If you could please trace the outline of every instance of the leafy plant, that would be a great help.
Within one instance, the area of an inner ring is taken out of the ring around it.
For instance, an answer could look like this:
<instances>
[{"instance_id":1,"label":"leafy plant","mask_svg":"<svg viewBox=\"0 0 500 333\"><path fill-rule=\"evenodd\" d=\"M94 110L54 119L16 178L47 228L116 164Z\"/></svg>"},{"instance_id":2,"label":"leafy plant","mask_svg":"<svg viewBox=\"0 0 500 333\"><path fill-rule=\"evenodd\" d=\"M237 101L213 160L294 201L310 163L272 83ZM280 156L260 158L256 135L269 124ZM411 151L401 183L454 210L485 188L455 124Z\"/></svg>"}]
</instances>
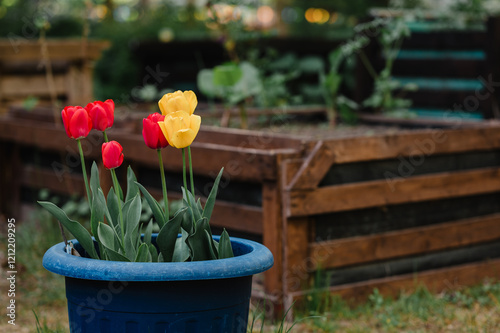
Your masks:
<instances>
[{"instance_id":1,"label":"leafy plant","mask_svg":"<svg viewBox=\"0 0 500 333\"><path fill-rule=\"evenodd\" d=\"M378 41L381 46L383 54L385 58L384 68L378 74L375 70L363 52L362 48L358 49L361 60L374 80L374 89L371 95L363 102L363 106L372 108L379 111L388 112L392 112L396 111L399 113L407 114L407 110L412 104L411 100L406 99L393 95L397 91L405 92L417 90L417 86L413 84L409 84L403 85L392 77L392 71L394 62L397 57L404 39L410 36L410 31L405 22L402 18L388 20L376 19L371 22L357 26L355 31L360 32L365 30L375 28L379 29Z\"/></svg>"},{"instance_id":2,"label":"leafy plant","mask_svg":"<svg viewBox=\"0 0 500 333\"><path fill-rule=\"evenodd\" d=\"M224 127L228 125L230 112L230 107L237 105L240 109L241 125L242 128L247 128L247 118L245 106L245 99L256 96L262 92L263 88L258 69L249 62L244 61L238 64L230 62L217 66L212 69L207 69L201 70L198 74L197 81L198 87L202 93L212 98L216 97L223 99L225 106L225 111L221 123Z\"/></svg>"}]
</instances>

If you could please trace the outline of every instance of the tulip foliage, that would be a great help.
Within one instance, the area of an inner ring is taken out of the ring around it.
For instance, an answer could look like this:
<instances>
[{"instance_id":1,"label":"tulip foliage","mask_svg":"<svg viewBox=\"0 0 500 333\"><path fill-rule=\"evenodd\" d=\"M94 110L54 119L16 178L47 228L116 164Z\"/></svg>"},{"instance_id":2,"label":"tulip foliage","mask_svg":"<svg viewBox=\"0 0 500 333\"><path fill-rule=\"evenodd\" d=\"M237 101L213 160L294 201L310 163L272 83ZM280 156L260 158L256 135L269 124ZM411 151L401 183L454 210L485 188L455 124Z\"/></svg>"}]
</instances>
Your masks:
<instances>
[{"instance_id":1,"label":"tulip foliage","mask_svg":"<svg viewBox=\"0 0 500 333\"><path fill-rule=\"evenodd\" d=\"M79 141L86 137L91 128L103 131L105 141L102 146L102 154L103 164L111 173L113 185L106 197L100 185L99 172L96 162L92 163L90 182L87 181L82 152L80 148L85 183L91 212L90 232L78 222L69 218L64 211L51 202L38 202L46 209L77 239L89 257L96 259L130 262L177 262L222 259L232 257L233 253L228 233L224 230L218 242L213 239L209 223L215 203L219 183L223 173L223 168L219 173L204 206L195 197L192 172L190 146L199 131L201 118L193 113L197 104L196 95L192 92L177 92L165 95L159 103L163 115L157 114L151 115L143 121L143 136L147 147L157 150L160 166L164 199L164 207L138 182L130 166L127 171L127 190L125 196L116 176L115 169L121 166L124 159L123 148L117 141L108 141L106 131L114 122L114 101L89 103L85 109L80 107L66 107L62 114L68 136ZM183 195L183 207L173 214L169 213L167 195L161 150L169 145L183 150L184 187L181 188ZM144 225L140 223L142 207L141 193L153 213L154 218ZM184 150L188 147L191 190L187 188ZM154 243L152 236L154 224L160 229Z\"/></svg>"}]
</instances>

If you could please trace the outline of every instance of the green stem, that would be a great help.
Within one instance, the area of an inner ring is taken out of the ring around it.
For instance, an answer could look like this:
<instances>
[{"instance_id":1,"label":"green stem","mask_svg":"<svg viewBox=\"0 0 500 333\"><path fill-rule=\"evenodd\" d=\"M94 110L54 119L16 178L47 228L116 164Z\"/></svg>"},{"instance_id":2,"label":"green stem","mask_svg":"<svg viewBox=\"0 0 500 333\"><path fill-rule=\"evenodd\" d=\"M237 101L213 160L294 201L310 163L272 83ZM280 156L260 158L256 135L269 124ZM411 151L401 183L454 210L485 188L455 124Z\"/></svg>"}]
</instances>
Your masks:
<instances>
[{"instance_id":1,"label":"green stem","mask_svg":"<svg viewBox=\"0 0 500 333\"><path fill-rule=\"evenodd\" d=\"M192 163L191 150L189 145L188 147L188 153L189 165L190 179L191 187L191 191L193 195L194 198L195 196L195 192L193 172Z\"/></svg>"},{"instance_id":2,"label":"green stem","mask_svg":"<svg viewBox=\"0 0 500 333\"><path fill-rule=\"evenodd\" d=\"M81 143L81 139L77 139L79 150L81 161L82 170L87 194L88 204L89 202L89 207L93 207L91 205L91 201L90 190L87 175L85 163L82 146Z\"/></svg>"},{"instance_id":3,"label":"green stem","mask_svg":"<svg viewBox=\"0 0 500 333\"><path fill-rule=\"evenodd\" d=\"M121 231L122 245L122 246L126 245L124 243L124 239L125 229L121 202L119 190L119 186L115 170L114 169L110 169L110 170L112 177L113 184L116 196L118 201L119 219Z\"/></svg>"},{"instance_id":4,"label":"green stem","mask_svg":"<svg viewBox=\"0 0 500 333\"><path fill-rule=\"evenodd\" d=\"M158 156L160 169L162 185L163 192L163 196L165 208L165 214L166 221L163 222L168 222L169 218L169 208L168 203L167 190L165 178L163 162L162 158L161 149L157 149Z\"/></svg>"},{"instance_id":5,"label":"green stem","mask_svg":"<svg viewBox=\"0 0 500 333\"><path fill-rule=\"evenodd\" d=\"M374 80L375 80L378 78L378 74L377 73L371 64L363 50L360 50L359 53L359 57L365 66L365 67Z\"/></svg>"},{"instance_id":6,"label":"green stem","mask_svg":"<svg viewBox=\"0 0 500 333\"><path fill-rule=\"evenodd\" d=\"M187 184L186 175L186 171L185 154L185 148L182 148L182 153L183 171L183 182L185 190L188 191Z\"/></svg>"},{"instance_id":7,"label":"green stem","mask_svg":"<svg viewBox=\"0 0 500 333\"><path fill-rule=\"evenodd\" d=\"M109 142L109 140L106 132L104 129L103 134L104 140L105 142Z\"/></svg>"}]
</instances>

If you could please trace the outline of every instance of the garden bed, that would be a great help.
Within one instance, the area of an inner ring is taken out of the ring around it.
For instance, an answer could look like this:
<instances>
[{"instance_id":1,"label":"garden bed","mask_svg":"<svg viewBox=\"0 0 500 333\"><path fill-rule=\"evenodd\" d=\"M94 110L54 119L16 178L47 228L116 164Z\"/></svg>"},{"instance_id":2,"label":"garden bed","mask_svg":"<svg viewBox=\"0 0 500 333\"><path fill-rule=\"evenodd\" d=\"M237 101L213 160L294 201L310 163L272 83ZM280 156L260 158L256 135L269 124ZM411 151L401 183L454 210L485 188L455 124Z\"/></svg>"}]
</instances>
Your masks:
<instances>
[{"instance_id":1,"label":"garden bed","mask_svg":"<svg viewBox=\"0 0 500 333\"><path fill-rule=\"evenodd\" d=\"M198 194L203 198L220 167L226 167L212 223L216 228L228 228L231 235L241 235L262 241L273 253L276 265L265 275L265 293L273 302L280 303L304 296L317 269L330 273L328 288L351 299L369 295L374 287L391 294L414 287L417 280L426 283L431 289L440 290L454 284L474 284L486 277L497 277L500 270L500 154L500 123L492 121L461 124L445 128L402 128L396 124L382 126L364 124L354 127L341 126L335 129L311 124L285 124L261 131L251 131L210 127L203 127L193 145L193 160ZM1 193L2 214L15 214L23 195L31 190L45 188L60 194L84 194L84 186L79 175L79 164L75 165L76 143L68 139L63 128L55 126L50 117L36 111L29 116L19 110L0 118L0 148L3 157L1 187L10 189ZM127 164L131 164L142 182L159 198L161 194L156 154L145 149L139 125L142 115L135 114L126 121L117 119L117 127L108 134L123 145ZM166 149L164 153L169 195L173 200L181 196L172 189L180 187L181 161L178 150ZM101 138L100 134L91 134L83 146L88 161L99 160Z\"/></svg>"}]
</instances>

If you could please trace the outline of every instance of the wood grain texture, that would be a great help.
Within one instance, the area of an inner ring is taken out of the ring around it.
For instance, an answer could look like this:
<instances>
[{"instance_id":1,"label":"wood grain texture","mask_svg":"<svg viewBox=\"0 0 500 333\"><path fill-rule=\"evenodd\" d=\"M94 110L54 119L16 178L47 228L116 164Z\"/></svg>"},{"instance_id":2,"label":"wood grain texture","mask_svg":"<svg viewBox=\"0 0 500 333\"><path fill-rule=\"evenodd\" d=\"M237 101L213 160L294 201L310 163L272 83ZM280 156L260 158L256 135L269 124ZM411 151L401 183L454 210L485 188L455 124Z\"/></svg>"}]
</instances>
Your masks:
<instances>
[{"instance_id":1,"label":"wood grain texture","mask_svg":"<svg viewBox=\"0 0 500 333\"><path fill-rule=\"evenodd\" d=\"M473 170L441 173L390 180L379 180L343 185L325 186L312 191L291 191L290 196L290 205L287 213L288 217L311 215L388 205L470 195L500 191L500 168L494 167Z\"/></svg>"},{"instance_id":2,"label":"wood grain texture","mask_svg":"<svg viewBox=\"0 0 500 333\"><path fill-rule=\"evenodd\" d=\"M84 58L91 59L95 59L99 58L103 50L107 49L112 44L108 41L88 41L84 50L82 50L82 41L77 39L75 40L48 40L47 43L49 56L53 60L78 60ZM23 39L19 40L13 39L10 40L4 39L0 41L0 61L8 61L12 60L16 61L25 60L39 61L41 52L41 45L36 41L27 41Z\"/></svg>"},{"instance_id":3,"label":"wood grain texture","mask_svg":"<svg viewBox=\"0 0 500 333\"><path fill-rule=\"evenodd\" d=\"M193 163L193 168L197 174L215 177L219 171L221 167L225 167L225 172L233 179L252 181L274 180L277 176L277 156L281 155L293 158L300 154L296 149L288 148L269 150L265 149L243 148L195 141L192 145ZM45 124L26 121L21 122L17 119L11 119L4 117L0 122L0 139L17 142L26 145L30 145L42 149L60 151L64 153L78 153L76 141L68 138L63 128L57 128L50 124ZM125 159L157 168L157 154L145 146L141 134L132 134L128 131L110 130L108 136L114 140L120 142L124 149ZM88 138L82 141L86 158L100 159L102 138L100 134L93 131ZM166 171L180 171L182 167L181 151L178 149L168 148L168 159L164 160Z\"/></svg>"},{"instance_id":4,"label":"wood grain texture","mask_svg":"<svg viewBox=\"0 0 500 333\"><path fill-rule=\"evenodd\" d=\"M402 291L409 292L415 290L418 286L425 285L432 292L441 292L447 290L459 289L466 285L474 285L483 282L486 278L500 279L500 258L486 261L455 266L427 271L414 274L408 274L386 278L377 279L327 288L325 291L342 296L344 299L356 302L365 301L376 287L382 295L396 297L400 295ZM301 291L292 293L293 298L299 300L312 291Z\"/></svg>"},{"instance_id":5,"label":"wood grain texture","mask_svg":"<svg viewBox=\"0 0 500 333\"><path fill-rule=\"evenodd\" d=\"M422 254L447 249L467 246L479 243L488 242L500 239L500 213L486 216L467 219L423 227L408 229L380 234L348 238L310 244L308 249L314 260L322 269L328 269L401 257Z\"/></svg>"}]
</instances>

